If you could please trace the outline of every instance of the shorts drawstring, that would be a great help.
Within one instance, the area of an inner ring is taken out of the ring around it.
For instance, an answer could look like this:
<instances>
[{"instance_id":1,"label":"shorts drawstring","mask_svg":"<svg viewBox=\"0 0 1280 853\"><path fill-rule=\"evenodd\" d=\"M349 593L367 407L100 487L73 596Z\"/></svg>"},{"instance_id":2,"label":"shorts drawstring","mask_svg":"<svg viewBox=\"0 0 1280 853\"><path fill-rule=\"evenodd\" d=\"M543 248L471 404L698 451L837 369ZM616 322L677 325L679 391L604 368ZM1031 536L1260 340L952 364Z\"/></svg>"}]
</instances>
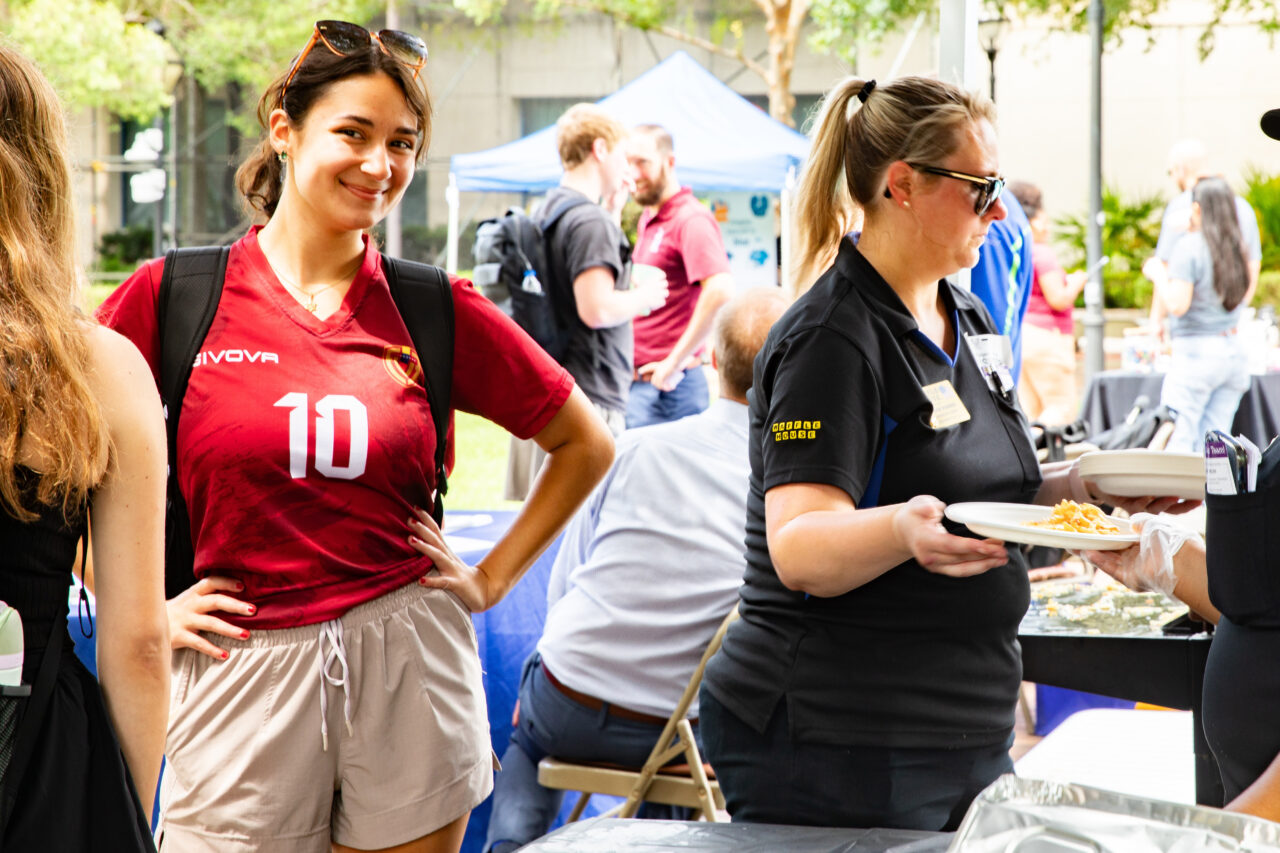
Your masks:
<instances>
[{"instance_id":1,"label":"shorts drawstring","mask_svg":"<svg viewBox=\"0 0 1280 853\"><path fill-rule=\"evenodd\" d=\"M321 624L317 657L319 668L321 693L320 697L322 748L327 752L327 686L331 685L342 688L344 696L344 717L348 735L353 734L351 719L351 701L349 671L343 639L343 628L340 619L333 619ZM335 660L339 663L340 675L336 677L330 674L330 669ZM330 645L327 655L324 648L326 639Z\"/></svg>"}]
</instances>

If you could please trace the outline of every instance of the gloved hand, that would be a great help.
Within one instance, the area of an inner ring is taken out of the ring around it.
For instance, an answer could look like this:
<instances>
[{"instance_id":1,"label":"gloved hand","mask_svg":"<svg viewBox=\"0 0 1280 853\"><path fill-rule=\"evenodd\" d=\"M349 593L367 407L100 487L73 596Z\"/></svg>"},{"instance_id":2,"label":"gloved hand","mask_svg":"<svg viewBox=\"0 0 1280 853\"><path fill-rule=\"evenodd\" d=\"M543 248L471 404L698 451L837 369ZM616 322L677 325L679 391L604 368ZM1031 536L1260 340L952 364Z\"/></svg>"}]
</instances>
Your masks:
<instances>
[{"instance_id":1,"label":"gloved hand","mask_svg":"<svg viewBox=\"0 0 1280 853\"><path fill-rule=\"evenodd\" d=\"M1138 545L1119 551L1086 551L1080 556L1129 588L1138 591L1159 591L1171 597L1178 580L1173 563L1174 557L1185 543L1198 535L1192 530L1146 513L1139 513L1130 519L1140 538Z\"/></svg>"}]
</instances>

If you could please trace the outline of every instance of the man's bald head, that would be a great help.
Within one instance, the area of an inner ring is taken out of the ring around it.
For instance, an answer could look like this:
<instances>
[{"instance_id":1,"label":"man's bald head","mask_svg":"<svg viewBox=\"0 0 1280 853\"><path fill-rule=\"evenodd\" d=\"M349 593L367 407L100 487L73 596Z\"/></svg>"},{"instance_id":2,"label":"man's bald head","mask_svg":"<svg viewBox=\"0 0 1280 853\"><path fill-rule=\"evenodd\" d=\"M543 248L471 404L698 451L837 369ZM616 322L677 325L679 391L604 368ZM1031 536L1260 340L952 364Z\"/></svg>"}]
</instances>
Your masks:
<instances>
[{"instance_id":1,"label":"man's bald head","mask_svg":"<svg viewBox=\"0 0 1280 853\"><path fill-rule=\"evenodd\" d=\"M1190 189L1200 177L1209 174L1207 150L1200 140L1188 138L1179 141L1171 147L1168 157L1169 174L1181 190Z\"/></svg>"},{"instance_id":2,"label":"man's bald head","mask_svg":"<svg viewBox=\"0 0 1280 853\"><path fill-rule=\"evenodd\" d=\"M745 394L752 384L754 359L762 347L773 324L790 305L790 300L779 287L756 287L736 296L719 311L714 333L713 350L722 397L745 403Z\"/></svg>"}]
</instances>

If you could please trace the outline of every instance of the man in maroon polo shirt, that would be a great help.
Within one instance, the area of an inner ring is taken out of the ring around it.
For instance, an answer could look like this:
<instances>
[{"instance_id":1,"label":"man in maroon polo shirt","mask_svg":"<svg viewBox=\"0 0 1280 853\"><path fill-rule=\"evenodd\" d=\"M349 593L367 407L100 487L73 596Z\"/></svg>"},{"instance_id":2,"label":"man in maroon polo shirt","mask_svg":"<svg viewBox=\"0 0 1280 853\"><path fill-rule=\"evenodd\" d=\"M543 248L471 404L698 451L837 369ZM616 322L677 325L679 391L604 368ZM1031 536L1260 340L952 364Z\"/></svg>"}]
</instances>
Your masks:
<instances>
[{"instance_id":1,"label":"man in maroon polo shirt","mask_svg":"<svg viewBox=\"0 0 1280 853\"><path fill-rule=\"evenodd\" d=\"M728 259L717 223L710 211L694 198L690 189L681 187L676 179L672 137L660 125L641 125L635 128L627 146L636 188L633 198L646 208L639 223L633 262L657 267L665 273L669 291L665 305L633 321L635 376L627 403L626 426L630 428L675 420L708 408L709 400L706 378L701 365L703 346L720 308L734 294Z\"/></svg>"}]
</instances>

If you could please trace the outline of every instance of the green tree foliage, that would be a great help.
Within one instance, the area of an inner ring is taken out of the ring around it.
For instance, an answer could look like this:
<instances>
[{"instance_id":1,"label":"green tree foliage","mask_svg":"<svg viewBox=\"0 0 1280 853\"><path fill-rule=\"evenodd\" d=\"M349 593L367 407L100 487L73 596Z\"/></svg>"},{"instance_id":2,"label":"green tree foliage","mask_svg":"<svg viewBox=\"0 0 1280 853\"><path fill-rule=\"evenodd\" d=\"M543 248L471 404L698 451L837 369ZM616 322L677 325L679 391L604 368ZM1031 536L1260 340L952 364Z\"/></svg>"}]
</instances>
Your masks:
<instances>
[{"instance_id":1,"label":"green tree foliage","mask_svg":"<svg viewBox=\"0 0 1280 853\"><path fill-rule=\"evenodd\" d=\"M715 18L704 34L686 4L678 4L672 0L534 0L535 15L550 18L562 15L566 7L608 15L628 27L660 34L738 61L762 79L768 88L770 115L790 125L794 101L791 91L791 75L805 25L811 23L810 46L822 52L834 52L851 65L856 61L856 47L875 48L886 35L920 12L934 8L927 0L715 0L712 5ZM480 25L497 21L506 9L507 0L452 0L454 6ZM743 40L745 27L759 23L768 36L767 58L762 62L744 52Z\"/></svg>"},{"instance_id":2,"label":"green tree foliage","mask_svg":"<svg viewBox=\"0 0 1280 853\"><path fill-rule=\"evenodd\" d=\"M103 106L124 117L146 120L172 100L164 86L170 53L163 39L152 30L130 21L121 5L103 0L60 0L54 3L37 0L12 0L0 3L0 27L9 41L37 62L69 107Z\"/></svg>"},{"instance_id":3,"label":"green tree foliage","mask_svg":"<svg viewBox=\"0 0 1280 853\"><path fill-rule=\"evenodd\" d=\"M216 90L229 83L239 83L247 92L260 93L302 48L311 33L313 23L319 19L337 19L366 23L387 6L385 0L191 0L181 2L153 2L155 14L161 16L165 26L165 36L173 45L188 72L207 90Z\"/></svg>"},{"instance_id":4,"label":"green tree foliage","mask_svg":"<svg viewBox=\"0 0 1280 853\"><path fill-rule=\"evenodd\" d=\"M208 90L216 90L230 83L239 83L249 92L260 92L307 40L315 19L334 18L365 22L386 7L385 0L56 0L0 0L0 32L39 64L70 108L104 107L121 116L146 121L173 100L165 85L179 68Z\"/></svg>"},{"instance_id":5,"label":"green tree foliage","mask_svg":"<svg viewBox=\"0 0 1280 853\"><path fill-rule=\"evenodd\" d=\"M1250 167L1244 172L1245 188L1241 194L1250 204L1258 218L1262 249L1262 269L1267 270L1280 270L1280 174L1266 172L1256 167Z\"/></svg>"},{"instance_id":6,"label":"green tree foliage","mask_svg":"<svg viewBox=\"0 0 1280 853\"><path fill-rule=\"evenodd\" d=\"M1154 251L1159 235L1161 214L1166 200L1159 193L1125 198L1115 186L1103 186L1102 210L1105 218L1102 228L1102 253L1110 259L1103 271L1104 296L1107 307L1127 308L1144 307L1150 304L1152 285L1141 273L1142 264ZM1055 220L1055 230L1060 244L1068 248L1061 258L1068 269L1085 265L1087 216L1082 214L1078 216L1064 216Z\"/></svg>"},{"instance_id":7,"label":"green tree foliage","mask_svg":"<svg viewBox=\"0 0 1280 853\"><path fill-rule=\"evenodd\" d=\"M1274 34L1280 30L1280 4L1275 0L1208 0L1209 18L1199 36L1199 51L1202 60L1214 50L1216 28L1227 18L1251 21L1265 32ZM1109 41L1115 41L1123 29L1134 28L1152 30L1152 18L1172 5L1171 0L1104 0L1104 37ZM1009 0L1003 5L1022 14L1044 14L1060 22L1068 29L1079 32L1087 32L1090 0Z\"/></svg>"}]
</instances>

